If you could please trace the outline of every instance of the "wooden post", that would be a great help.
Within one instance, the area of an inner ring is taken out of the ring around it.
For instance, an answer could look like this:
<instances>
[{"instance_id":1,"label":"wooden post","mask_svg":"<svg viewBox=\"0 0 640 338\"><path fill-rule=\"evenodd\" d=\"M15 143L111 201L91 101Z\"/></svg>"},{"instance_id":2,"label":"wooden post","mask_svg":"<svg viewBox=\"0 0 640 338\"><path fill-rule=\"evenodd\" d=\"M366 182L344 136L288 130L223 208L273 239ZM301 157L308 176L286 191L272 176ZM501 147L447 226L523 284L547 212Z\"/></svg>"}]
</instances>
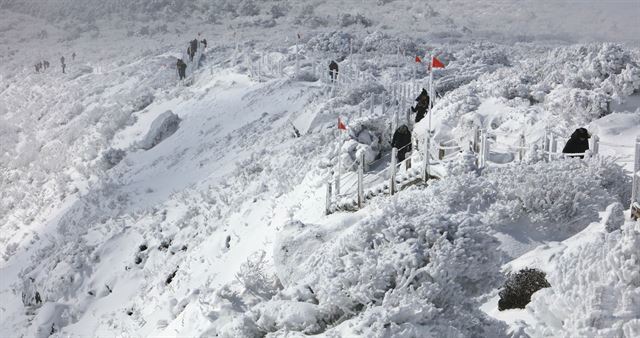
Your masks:
<instances>
[{"instance_id":1,"label":"wooden post","mask_svg":"<svg viewBox=\"0 0 640 338\"><path fill-rule=\"evenodd\" d=\"M411 123L411 112L410 108L407 107L405 110L405 116L406 124L409 128L412 124Z\"/></svg>"},{"instance_id":2,"label":"wooden post","mask_svg":"<svg viewBox=\"0 0 640 338\"><path fill-rule=\"evenodd\" d=\"M632 188L631 207L632 213L633 215L634 208L640 203L639 199L640 199L640 142L640 135L636 139L635 147L635 151L633 173ZM640 207L636 207L636 212L640 213ZM640 216L640 214L637 214L636 217Z\"/></svg>"},{"instance_id":3,"label":"wooden post","mask_svg":"<svg viewBox=\"0 0 640 338\"><path fill-rule=\"evenodd\" d=\"M547 155L542 157L546 157L547 161L549 161L551 160L551 156L549 152L550 148L549 135L549 129L547 128L545 128L544 136L543 141L543 147L544 155Z\"/></svg>"},{"instance_id":4,"label":"wooden post","mask_svg":"<svg viewBox=\"0 0 640 338\"><path fill-rule=\"evenodd\" d=\"M488 140L487 133L486 129L482 129L481 132L481 147L479 155L478 163L478 167L480 168L484 168L486 164Z\"/></svg>"},{"instance_id":5,"label":"wooden post","mask_svg":"<svg viewBox=\"0 0 640 338\"><path fill-rule=\"evenodd\" d=\"M326 202L325 215L327 215L331 214L331 201L332 189L331 182L328 182L327 184L326 197Z\"/></svg>"},{"instance_id":6,"label":"wooden post","mask_svg":"<svg viewBox=\"0 0 640 338\"><path fill-rule=\"evenodd\" d=\"M597 155L599 151L599 136L597 135L593 135L591 138L591 150L593 155Z\"/></svg>"},{"instance_id":7,"label":"wooden post","mask_svg":"<svg viewBox=\"0 0 640 338\"><path fill-rule=\"evenodd\" d=\"M360 161L358 171L358 190L357 201L358 207L359 209L363 207L364 201L364 189L363 184L364 168L365 156L364 152L362 152L360 157Z\"/></svg>"},{"instance_id":8,"label":"wooden post","mask_svg":"<svg viewBox=\"0 0 640 338\"><path fill-rule=\"evenodd\" d=\"M526 143L525 136L524 134L520 134L520 140L519 145L520 149L519 150L519 157L520 161L524 161Z\"/></svg>"},{"instance_id":9,"label":"wooden post","mask_svg":"<svg viewBox=\"0 0 640 338\"><path fill-rule=\"evenodd\" d=\"M429 161L430 139L430 132L428 132L425 136L423 151L423 163L422 174L422 178L425 183L428 181L429 177Z\"/></svg>"},{"instance_id":10,"label":"wooden post","mask_svg":"<svg viewBox=\"0 0 640 338\"><path fill-rule=\"evenodd\" d=\"M480 149L480 130L478 126L475 126L474 129L473 148L473 150L476 154L479 153Z\"/></svg>"},{"instance_id":11,"label":"wooden post","mask_svg":"<svg viewBox=\"0 0 640 338\"><path fill-rule=\"evenodd\" d=\"M392 150L391 157L390 176L389 189L390 195L394 195L396 191L396 175L397 157L398 149L394 147Z\"/></svg>"},{"instance_id":12,"label":"wooden post","mask_svg":"<svg viewBox=\"0 0 640 338\"><path fill-rule=\"evenodd\" d=\"M369 96L371 97L370 106L370 115L372 116L374 115L375 103L375 97L376 97L374 93L373 93Z\"/></svg>"},{"instance_id":13,"label":"wooden post","mask_svg":"<svg viewBox=\"0 0 640 338\"><path fill-rule=\"evenodd\" d=\"M439 160L442 160L444 158L445 154L445 149L443 149L443 145L444 144L440 143L438 149L438 154Z\"/></svg>"},{"instance_id":14,"label":"wooden post","mask_svg":"<svg viewBox=\"0 0 640 338\"><path fill-rule=\"evenodd\" d=\"M382 92L382 102L379 103L382 103L382 116L384 116L387 112L387 96L386 92Z\"/></svg>"},{"instance_id":15,"label":"wooden post","mask_svg":"<svg viewBox=\"0 0 640 338\"><path fill-rule=\"evenodd\" d=\"M340 193L341 187L341 158L340 149L338 153L337 170L337 175L335 179L335 191L337 197Z\"/></svg>"}]
</instances>

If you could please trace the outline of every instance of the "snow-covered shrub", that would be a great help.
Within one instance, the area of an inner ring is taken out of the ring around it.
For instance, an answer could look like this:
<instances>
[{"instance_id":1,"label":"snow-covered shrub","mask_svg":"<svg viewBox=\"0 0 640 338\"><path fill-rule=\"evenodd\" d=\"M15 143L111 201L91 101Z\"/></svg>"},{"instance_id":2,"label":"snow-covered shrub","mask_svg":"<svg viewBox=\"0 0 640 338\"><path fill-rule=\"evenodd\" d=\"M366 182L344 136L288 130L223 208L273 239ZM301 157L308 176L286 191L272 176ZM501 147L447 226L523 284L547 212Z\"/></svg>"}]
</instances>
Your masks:
<instances>
[{"instance_id":1,"label":"snow-covered shrub","mask_svg":"<svg viewBox=\"0 0 640 338\"><path fill-rule=\"evenodd\" d=\"M27 277L24 281L23 285L22 294L21 293L23 305L26 307L37 307L42 305L42 299L40 294L37 290L35 285L35 281L32 277Z\"/></svg>"},{"instance_id":2,"label":"snow-covered shrub","mask_svg":"<svg viewBox=\"0 0 640 338\"><path fill-rule=\"evenodd\" d=\"M507 309L524 308L531 300L531 296L541 288L552 287L545 278L546 274L539 270L535 269L525 268L516 273L509 274L502 288L499 293L500 299L498 303L499 310L502 311Z\"/></svg>"},{"instance_id":3,"label":"snow-covered shrub","mask_svg":"<svg viewBox=\"0 0 640 338\"><path fill-rule=\"evenodd\" d=\"M279 3L272 5L272 6L269 11L273 19L278 19L278 18L286 16L290 9L288 5L286 4Z\"/></svg>"},{"instance_id":4,"label":"snow-covered shrub","mask_svg":"<svg viewBox=\"0 0 640 338\"><path fill-rule=\"evenodd\" d=\"M236 277L244 287L246 291L257 297L267 300L272 298L278 290L279 282L275 276L270 276L266 273L264 268L265 262L265 251L258 251L249 256L245 262L241 265Z\"/></svg>"},{"instance_id":5,"label":"snow-covered shrub","mask_svg":"<svg viewBox=\"0 0 640 338\"><path fill-rule=\"evenodd\" d=\"M570 133L579 126L584 126L608 113L608 104L610 101L609 97L600 91L596 91L572 88L568 88L559 86L548 94L545 98L544 107L552 114L549 121L550 125L554 126L553 130L565 135Z\"/></svg>"},{"instance_id":6,"label":"snow-covered shrub","mask_svg":"<svg viewBox=\"0 0 640 338\"><path fill-rule=\"evenodd\" d=\"M360 47L362 42L350 34L345 32L337 31L332 32L320 33L310 38L306 45L307 48L313 51L327 53L336 54L338 59L343 59L349 55L351 43L353 46L353 50L358 50Z\"/></svg>"},{"instance_id":7,"label":"snow-covered shrub","mask_svg":"<svg viewBox=\"0 0 640 338\"><path fill-rule=\"evenodd\" d=\"M241 16L255 16L260 14L260 10L255 1L253 0L243 0L239 3L238 8L238 14Z\"/></svg>"},{"instance_id":8,"label":"snow-covered shrub","mask_svg":"<svg viewBox=\"0 0 640 338\"><path fill-rule=\"evenodd\" d=\"M621 228L625 221L624 208L620 202L615 202L607 207L605 214L603 218L603 223L607 232L612 232Z\"/></svg>"},{"instance_id":9,"label":"snow-covered shrub","mask_svg":"<svg viewBox=\"0 0 640 338\"><path fill-rule=\"evenodd\" d=\"M573 237L567 240L573 242L562 250L554 253L549 260L551 264L544 263L549 267L546 278L553 287L540 290L532 297L531 302L527 307L537 325L525 328L524 331L531 336L583 336L606 337L636 337L640 332L640 293L640 266L638 262L638 249L640 245L640 227L638 222L627 222L618 230L609 232L588 228L577 243ZM553 320L549 320L547 316L553 316Z\"/></svg>"},{"instance_id":10,"label":"snow-covered shrub","mask_svg":"<svg viewBox=\"0 0 640 338\"><path fill-rule=\"evenodd\" d=\"M347 27L356 24L363 25L361 26L368 27L372 25L371 21L363 15L359 13L355 15L349 14L350 13L346 13L338 15L338 24L342 27Z\"/></svg>"},{"instance_id":11,"label":"snow-covered shrub","mask_svg":"<svg viewBox=\"0 0 640 338\"><path fill-rule=\"evenodd\" d=\"M619 201L621 187L628 187L628 179L621 168L610 159L602 158L593 158L582 160L574 159L532 163L528 165L513 165L498 169L490 169L481 175L495 186L496 198L510 203L502 205L497 204L491 208L488 214L508 206L507 214L515 220L525 217L538 226L540 231L559 233L574 233L581 229L574 228L589 221L599 220L598 212L603 210L611 203ZM501 222L495 219L489 222Z\"/></svg>"},{"instance_id":12,"label":"snow-covered shrub","mask_svg":"<svg viewBox=\"0 0 640 338\"><path fill-rule=\"evenodd\" d=\"M109 169L114 167L115 166L126 156L126 152L125 151L121 149L110 148L102 154L102 160L104 164L105 169Z\"/></svg>"}]
</instances>

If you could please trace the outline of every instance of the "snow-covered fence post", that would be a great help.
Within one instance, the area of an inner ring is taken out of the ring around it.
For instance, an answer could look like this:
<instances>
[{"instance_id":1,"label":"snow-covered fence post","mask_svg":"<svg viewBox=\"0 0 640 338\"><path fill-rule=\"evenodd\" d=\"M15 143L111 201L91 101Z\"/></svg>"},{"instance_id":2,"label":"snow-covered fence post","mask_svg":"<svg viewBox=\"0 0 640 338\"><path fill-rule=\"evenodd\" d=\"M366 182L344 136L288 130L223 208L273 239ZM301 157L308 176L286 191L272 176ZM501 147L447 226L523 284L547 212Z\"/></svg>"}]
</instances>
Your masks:
<instances>
[{"instance_id":1,"label":"snow-covered fence post","mask_svg":"<svg viewBox=\"0 0 640 338\"><path fill-rule=\"evenodd\" d=\"M640 181L640 136L637 136L635 146L634 166L633 171L632 187L631 208L631 212L632 218L636 219L640 218Z\"/></svg>"},{"instance_id":2,"label":"snow-covered fence post","mask_svg":"<svg viewBox=\"0 0 640 338\"><path fill-rule=\"evenodd\" d=\"M407 107L405 110L405 118L406 124L408 127L411 126L411 110Z\"/></svg>"},{"instance_id":3,"label":"snow-covered fence post","mask_svg":"<svg viewBox=\"0 0 640 338\"><path fill-rule=\"evenodd\" d=\"M335 191L337 197L340 193L341 187L341 173L342 169L341 158L340 154L338 154L337 169L337 174L335 180Z\"/></svg>"},{"instance_id":4,"label":"snow-covered fence post","mask_svg":"<svg viewBox=\"0 0 640 338\"><path fill-rule=\"evenodd\" d=\"M439 143L438 150L438 156L439 160L442 160L445 156L445 149L443 147L443 143Z\"/></svg>"},{"instance_id":5,"label":"snow-covered fence post","mask_svg":"<svg viewBox=\"0 0 640 338\"><path fill-rule=\"evenodd\" d=\"M371 99L370 104L370 115L373 116L375 107L375 97L376 97L374 93L373 92L370 96Z\"/></svg>"},{"instance_id":6,"label":"snow-covered fence post","mask_svg":"<svg viewBox=\"0 0 640 338\"><path fill-rule=\"evenodd\" d=\"M599 151L599 136L597 135L593 135L591 138L591 148L590 146L593 155L597 155Z\"/></svg>"},{"instance_id":7,"label":"snow-covered fence post","mask_svg":"<svg viewBox=\"0 0 640 338\"><path fill-rule=\"evenodd\" d=\"M428 181L429 177L429 162L430 140L430 130L425 137L423 151L423 159L422 178L425 183Z\"/></svg>"},{"instance_id":8,"label":"snow-covered fence post","mask_svg":"<svg viewBox=\"0 0 640 338\"><path fill-rule=\"evenodd\" d=\"M551 133L550 138L550 151L549 158L551 161L553 155L554 157L557 151L557 141L556 137L554 133Z\"/></svg>"},{"instance_id":9,"label":"snow-covered fence post","mask_svg":"<svg viewBox=\"0 0 640 338\"><path fill-rule=\"evenodd\" d=\"M480 130L478 126L475 126L474 128L473 143L473 150L475 153L479 153L480 149Z\"/></svg>"},{"instance_id":10,"label":"snow-covered fence post","mask_svg":"<svg viewBox=\"0 0 640 338\"><path fill-rule=\"evenodd\" d=\"M359 209L363 207L364 201L364 192L363 181L365 161L365 156L364 152L362 152L360 158L358 172L358 185L357 203Z\"/></svg>"},{"instance_id":11,"label":"snow-covered fence post","mask_svg":"<svg viewBox=\"0 0 640 338\"><path fill-rule=\"evenodd\" d=\"M546 157L547 161L550 161L551 159L551 155L549 151L550 150L549 133L549 129L547 128L546 127L544 131L543 144L543 157Z\"/></svg>"},{"instance_id":12,"label":"snow-covered fence post","mask_svg":"<svg viewBox=\"0 0 640 338\"><path fill-rule=\"evenodd\" d=\"M522 161L524 160L526 144L525 136L524 134L520 134L519 151L519 160Z\"/></svg>"},{"instance_id":13,"label":"snow-covered fence post","mask_svg":"<svg viewBox=\"0 0 640 338\"><path fill-rule=\"evenodd\" d=\"M392 150L391 157L390 176L389 189L390 195L394 195L396 191L396 173L397 159L397 155L398 149L394 147Z\"/></svg>"},{"instance_id":14,"label":"snow-covered fence post","mask_svg":"<svg viewBox=\"0 0 640 338\"><path fill-rule=\"evenodd\" d=\"M332 187L331 182L328 182L327 184L326 197L326 203L325 214L327 215L331 214L331 203Z\"/></svg>"},{"instance_id":15,"label":"snow-covered fence post","mask_svg":"<svg viewBox=\"0 0 640 338\"><path fill-rule=\"evenodd\" d=\"M386 92L383 92L381 95L382 112L383 117L386 113Z\"/></svg>"},{"instance_id":16,"label":"snow-covered fence post","mask_svg":"<svg viewBox=\"0 0 640 338\"><path fill-rule=\"evenodd\" d=\"M486 161L488 157L488 137L486 129L482 129L481 132L481 147L479 155L478 166L478 167L483 168L486 166Z\"/></svg>"}]
</instances>

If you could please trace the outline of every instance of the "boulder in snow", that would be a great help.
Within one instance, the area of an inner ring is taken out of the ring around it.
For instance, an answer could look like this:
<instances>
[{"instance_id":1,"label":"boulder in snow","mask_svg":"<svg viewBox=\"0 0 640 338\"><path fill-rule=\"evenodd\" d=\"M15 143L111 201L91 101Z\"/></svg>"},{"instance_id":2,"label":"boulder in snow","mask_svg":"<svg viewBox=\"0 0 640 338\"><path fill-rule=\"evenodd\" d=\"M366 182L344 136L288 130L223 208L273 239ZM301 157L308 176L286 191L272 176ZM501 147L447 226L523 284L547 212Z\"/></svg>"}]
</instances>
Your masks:
<instances>
[{"instance_id":1,"label":"boulder in snow","mask_svg":"<svg viewBox=\"0 0 640 338\"><path fill-rule=\"evenodd\" d=\"M149 131L142 142L140 142L140 148L147 150L152 148L176 132L179 127L181 120L178 116L171 111L168 110L157 117L152 123Z\"/></svg>"}]
</instances>

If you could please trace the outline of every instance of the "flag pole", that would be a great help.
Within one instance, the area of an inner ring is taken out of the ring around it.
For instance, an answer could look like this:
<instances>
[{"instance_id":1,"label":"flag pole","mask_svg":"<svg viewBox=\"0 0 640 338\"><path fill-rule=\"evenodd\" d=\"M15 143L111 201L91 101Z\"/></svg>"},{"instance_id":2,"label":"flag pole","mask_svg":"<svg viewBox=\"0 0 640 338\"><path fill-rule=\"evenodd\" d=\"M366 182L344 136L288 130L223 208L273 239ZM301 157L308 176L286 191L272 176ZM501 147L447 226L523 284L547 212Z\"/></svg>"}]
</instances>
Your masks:
<instances>
[{"instance_id":1,"label":"flag pole","mask_svg":"<svg viewBox=\"0 0 640 338\"><path fill-rule=\"evenodd\" d=\"M429 103L429 120L428 124L429 132L429 137L431 136L432 120L432 110L434 98L433 93L433 56L430 56L429 61L430 59L429 68L430 75L429 82L429 90L430 94Z\"/></svg>"}]
</instances>

